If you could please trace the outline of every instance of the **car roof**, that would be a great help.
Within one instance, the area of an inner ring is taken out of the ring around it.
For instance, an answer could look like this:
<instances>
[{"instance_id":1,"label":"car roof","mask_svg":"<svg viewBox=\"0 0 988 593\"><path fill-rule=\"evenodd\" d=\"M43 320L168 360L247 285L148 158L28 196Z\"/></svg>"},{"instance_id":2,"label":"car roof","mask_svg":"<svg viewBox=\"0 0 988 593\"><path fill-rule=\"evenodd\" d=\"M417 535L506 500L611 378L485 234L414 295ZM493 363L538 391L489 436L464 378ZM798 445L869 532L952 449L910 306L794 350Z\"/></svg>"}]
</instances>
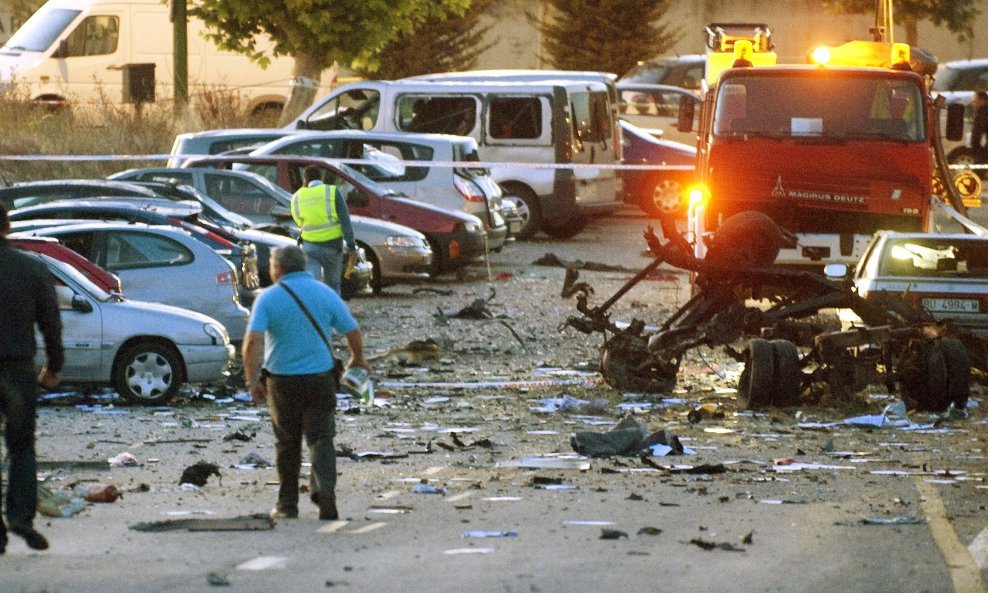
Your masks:
<instances>
[{"instance_id":1,"label":"car roof","mask_svg":"<svg viewBox=\"0 0 988 593\"><path fill-rule=\"evenodd\" d=\"M247 137L273 135L289 133L282 129L274 128L222 128L192 132L188 132L179 134L175 137L184 139L191 138L212 138Z\"/></svg>"},{"instance_id":2,"label":"car roof","mask_svg":"<svg viewBox=\"0 0 988 593\"><path fill-rule=\"evenodd\" d=\"M183 200L179 201L162 198L141 198L134 200L119 199L121 197L107 196L109 197L73 198L43 203L17 209L10 212L12 217L23 213L77 208L98 209L108 209L149 211L168 215L185 216L200 214L202 210L202 204L191 200Z\"/></svg>"},{"instance_id":3,"label":"car roof","mask_svg":"<svg viewBox=\"0 0 988 593\"><path fill-rule=\"evenodd\" d=\"M988 242L988 236L982 236L965 233L933 233L911 232L906 232L886 230L881 230L876 233L891 239L921 239L934 240L939 239L958 240L981 241Z\"/></svg>"},{"instance_id":4,"label":"car roof","mask_svg":"<svg viewBox=\"0 0 988 593\"><path fill-rule=\"evenodd\" d=\"M942 66L955 69L962 69L982 67L988 66L988 58L980 58L976 59L972 59L951 61L942 63Z\"/></svg>"},{"instance_id":5,"label":"car roof","mask_svg":"<svg viewBox=\"0 0 988 593\"><path fill-rule=\"evenodd\" d=\"M335 130L327 131L305 130L292 135L276 139L256 148L267 147L277 147L307 139L334 138L354 139L372 141L382 141L414 143L436 146L454 144L465 144L476 145L476 140L471 137L447 134L392 132L372 132L357 130Z\"/></svg>"},{"instance_id":6,"label":"car roof","mask_svg":"<svg viewBox=\"0 0 988 593\"><path fill-rule=\"evenodd\" d=\"M182 235L195 240L190 231L177 226L111 221L86 221L77 223L73 222L29 231L33 233L40 233L70 231L123 230L133 230Z\"/></svg>"}]
</instances>

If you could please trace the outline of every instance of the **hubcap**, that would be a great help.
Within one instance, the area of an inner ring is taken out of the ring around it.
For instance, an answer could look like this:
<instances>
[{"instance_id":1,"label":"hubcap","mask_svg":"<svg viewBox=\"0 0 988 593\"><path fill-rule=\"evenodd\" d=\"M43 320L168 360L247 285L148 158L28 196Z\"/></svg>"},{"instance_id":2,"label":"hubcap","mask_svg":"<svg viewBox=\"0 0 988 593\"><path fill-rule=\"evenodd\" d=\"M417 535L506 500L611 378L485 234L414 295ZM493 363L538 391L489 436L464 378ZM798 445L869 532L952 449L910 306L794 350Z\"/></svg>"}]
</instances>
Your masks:
<instances>
[{"instance_id":1,"label":"hubcap","mask_svg":"<svg viewBox=\"0 0 988 593\"><path fill-rule=\"evenodd\" d=\"M161 395L168 390L172 383L173 371L167 359L154 352L147 352L136 356L128 366L126 370L128 387L133 394L141 398L152 399Z\"/></svg>"}]
</instances>

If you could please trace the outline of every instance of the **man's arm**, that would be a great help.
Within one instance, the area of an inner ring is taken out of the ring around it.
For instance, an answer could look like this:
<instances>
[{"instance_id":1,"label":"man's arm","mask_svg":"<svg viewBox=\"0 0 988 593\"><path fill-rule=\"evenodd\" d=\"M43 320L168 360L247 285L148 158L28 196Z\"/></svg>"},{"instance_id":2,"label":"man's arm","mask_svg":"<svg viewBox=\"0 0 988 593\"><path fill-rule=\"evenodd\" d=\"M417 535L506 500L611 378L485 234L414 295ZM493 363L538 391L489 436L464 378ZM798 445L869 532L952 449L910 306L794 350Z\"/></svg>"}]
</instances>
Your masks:
<instances>
[{"instance_id":1,"label":"man's arm","mask_svg":"<svg viewBox=\"0 0 988 593\"><path fill-rule=\"evenodd\" d=\"M337 191L336 207L338 219L343 235L344 241L351 253L356 253L356 247L354 234L349 212L344 193L342 188L338 186Z\"/></svg>"},{"instance_id":2,"label":"man's arm","mask_svg":"<svg viewBox=\"0 0 988 593\"><path fill-rule=\"evenodd\" d=\"M245 336L241 351L244 369L244 377L248 390L255 402L262 402L266 400L266 388L261 376L261 361L264 345L264 336L263 332L249 331Z\"/></svg>"},{"instance_id":3,"label":"man's arm","mask_svg":"<svg viewBox=\"0 0 988 593\"><path fill-rule=\"evenodd\" d=\"M64 363L64 350L62 340L62 327L53 278L45 268L43 278L38 296L38 304L36 321L44 339L46 355L46 362L38 378L38 382L47 389L55 388L61 381L60 371Z\"/></svg>"},{"instance_id":4,"label":"man's arm","mask_svg":"<svg viewBox=\"0 0 988 593\"><path fill-rule=\"evenodd\" d=\"M351 356L346 368L357 367L361 367L369 370L370 368L364 356L363 342L362 335L358 327L345 335L346 340Z\"/></svg>"}]
</instances>

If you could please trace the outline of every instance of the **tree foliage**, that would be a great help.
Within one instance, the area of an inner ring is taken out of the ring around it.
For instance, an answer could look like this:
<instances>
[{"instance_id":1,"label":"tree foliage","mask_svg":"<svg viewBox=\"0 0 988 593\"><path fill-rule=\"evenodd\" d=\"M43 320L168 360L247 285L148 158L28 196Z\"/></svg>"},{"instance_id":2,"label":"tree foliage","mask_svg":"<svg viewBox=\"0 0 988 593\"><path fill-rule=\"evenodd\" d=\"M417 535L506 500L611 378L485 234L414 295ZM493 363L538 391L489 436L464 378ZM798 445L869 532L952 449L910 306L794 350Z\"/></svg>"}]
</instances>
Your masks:
<instances>
[{"instance_id":1,"label":"tree foliage","mask_svg":"<svg viewBox=\"0 0 988 593\"><path fill-rule=\"evenodd\" d=\"M17 19L22 22L31 16L44 2L44 0L7 0L6 4L8 5L7 10L13 16Z\"/></svg>"},{"instance_id":2,"label":"tree foliage","mask_svg":"<svg viewBox=\"0 0 988 593\"><path fill-rule=\"evenodd\" d=\"M453 15L444 20L434 16L426 19L413 31L401 34L387 43L375 55L377 68L361 67L356 72L362 76L390 80L427 73L469 70L475 68L478 56L494 45L494 41L484 42L484 36L492 25L481 25L480 18L499 0L473 0L468 10L461 15Z\"/></svg>"},{"instance_id":3,"label":"tree foliage","mask_svg":"<svg viewBox=\"0 0 988 593\"><path fill-rule=\"evenodd\" d=\"M962 42L970 40L974 34L973 27L975 19L980 13L980 0L895 0L893 13L894 21L905 29L907 43L912 46L918 46L918 23L927 19L939 28L945 26ZM833 14L874 14L876 10L876 0L823 0L824 7Z\"/></svg>"},{"instance_id":4,"label":"tree foliage","mask_svg":"<svg viewBox=\"0 0 988 593\"><path fill-rule=\"evenodd\" d=\"M375 67L377 58L377 51L397 35L410 32L424 20L430 18L442 18L449 13L460 14L469 6L470 0L202 0L188 10L190 14L203 20L211 32L207 36L221 48L241 53L264 65L270 58L258 44L257 39L267 39L272 43L271 54L292 56L295 60L294 76L298 79L318 80L323 70L336 63L346 67L354 66ZM316 91L308 85L295 85L292 90L282 116L282 122L293 118L311 103Z\"/></svg>"},{"instance_id":5,"label":"tree foliage","mask_svg":"<svg viewBox=\"0 0 988 593\"><path fill-rule=\"evenodd\" d=\"M607 71L622 74L643 60L665 52L677 41L682 32L672 28L661 22L670 7L670 0L545 0L548 10L544 20L528 15L544 38L543 46L551 66L559 69Z\"/></svg>"}]
</instances>

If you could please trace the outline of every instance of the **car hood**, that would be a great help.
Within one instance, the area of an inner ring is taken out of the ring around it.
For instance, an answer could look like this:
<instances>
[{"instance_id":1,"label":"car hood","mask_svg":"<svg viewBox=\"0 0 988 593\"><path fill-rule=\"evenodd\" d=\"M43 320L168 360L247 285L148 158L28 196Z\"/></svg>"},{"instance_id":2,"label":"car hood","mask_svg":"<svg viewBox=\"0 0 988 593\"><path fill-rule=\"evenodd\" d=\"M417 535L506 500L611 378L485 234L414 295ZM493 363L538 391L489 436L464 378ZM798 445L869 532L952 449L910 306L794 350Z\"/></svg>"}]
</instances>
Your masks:
<instances>
[{"instance_id":1,"label":"car hood","mask_svg":"<svg viewBox=\"0 0 988 593\"><path fill-rule=\"evenodd\" d=\"M122 328L130 328L131 335L158 334L167 336L178 344L211 344L212 340L203 330L203 324L212 323L222 327L222 323L206 315L189 310L159 303L126 299L122 300L109 300L99 304L107 323L111 324L115 333L128 333Z\"/></svg>"}]
</instances>

